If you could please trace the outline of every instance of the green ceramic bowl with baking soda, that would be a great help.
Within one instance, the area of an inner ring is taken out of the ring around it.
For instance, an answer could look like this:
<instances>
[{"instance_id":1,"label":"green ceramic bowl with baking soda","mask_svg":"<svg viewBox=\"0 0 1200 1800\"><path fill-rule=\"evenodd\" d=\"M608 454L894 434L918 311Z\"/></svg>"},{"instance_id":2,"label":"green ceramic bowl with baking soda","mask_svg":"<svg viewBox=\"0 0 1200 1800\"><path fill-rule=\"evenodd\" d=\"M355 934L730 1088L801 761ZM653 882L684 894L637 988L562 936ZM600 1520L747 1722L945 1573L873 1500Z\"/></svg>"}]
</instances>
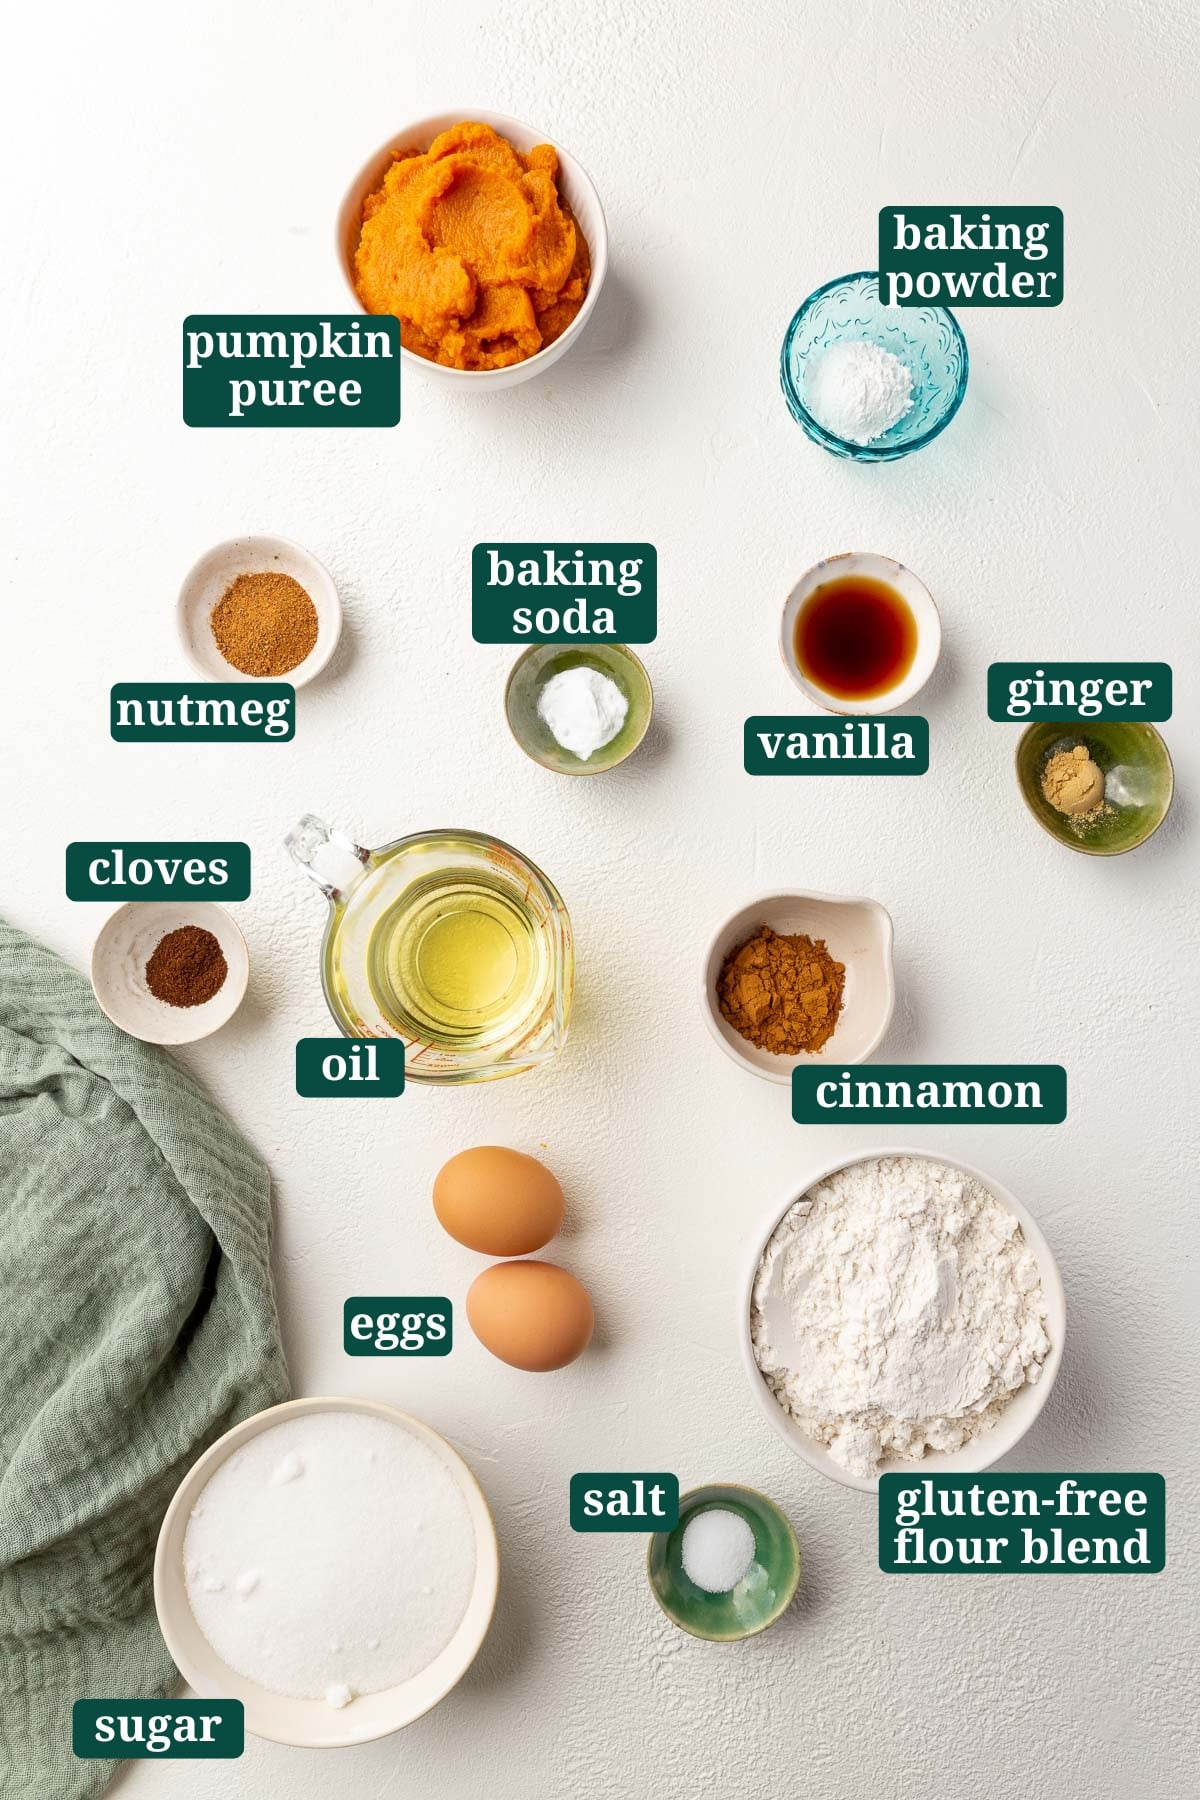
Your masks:
<instances>
[{"instance_id":1,"label":"green ceramic bowl with baking soda","mask_svg":"<svg viewBox=\"0 0 1200 1800\"><path fill-rule=\"evenodd\" d=\"M774 1624L786 1611L796 1593L801 1573L801 1551L791 1524L779 1506L757 1491L740 1485L708 1484L681 1495L677 1528L651 1536L646 1563L650 1587L662 1611L683 1631L710 1642L733 1642L753 1636ZM735 1513L749 1526L754 1538L754 1555L740 1580L730 1591L712 1593L694 1583L684 1566L683 1541L689 1522L699 1514L713 1509Z\"/></svg>"},{"instance_id":2,"label":"green ceramic bowl with baking soda","mask_svg":"<svg viewBox=\"0 0 1200 1800\"><path fill-rule=\"evenodd\" d=\"M631 649L621 644L590 643L585 646L537 644L525 650L511 670L504 695L508 725L519 746L536 762L552 771L569 775L589 775L612 769L633 753L645 738L653 711L653 688L644 665ZM539 711L538 702L543 688L555 675L579 667L595 669L614 683L625 699L627 711L620 729L610 741L585 759L559 744Z\"/></svg>"},{"instance_id":3,"label":"green ceramic bowl with baking soda","mask_svg":"<svg viewBox=\"0 0 1200 1800\"><path fill-rule=\"evenodd\" d=\"M1097 856L1114 856L1139 847L1152 835L1166 816L1172 801L1174 781L1171 759L1161 735L1152 724L1118 721L1048 722L1032 724L1021 734L1016 751L1016 772L1021 793L1033 817L1058 842L1075 851ZM1081 744L1104 778L1103 802L1091 816L1074 817L1057 809L1042 790L1047 766L1057 754L1074 751Z\"/></svg>"}]
</instances>

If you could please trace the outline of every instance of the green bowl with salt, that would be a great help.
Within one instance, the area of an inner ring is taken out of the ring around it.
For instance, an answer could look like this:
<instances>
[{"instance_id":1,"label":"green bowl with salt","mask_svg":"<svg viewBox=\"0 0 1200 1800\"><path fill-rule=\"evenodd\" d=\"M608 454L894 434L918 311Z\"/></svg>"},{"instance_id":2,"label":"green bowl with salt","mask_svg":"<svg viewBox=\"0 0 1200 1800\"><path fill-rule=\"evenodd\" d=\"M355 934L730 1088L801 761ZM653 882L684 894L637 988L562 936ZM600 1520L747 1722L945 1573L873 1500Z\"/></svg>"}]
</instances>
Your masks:
<instances>
[{"instance_id":1,"label":"green bowl with salt","mask_svg":"<svg viewBox=\"0 0 1200 1800\"><path fill-rule=\"evenodd\" d=\"M1095 856L1115 856L1139 847L1160 827L1171 805L1174 785L1172 762L1163 738L1152 724L1117 720L1089 722L1044 722L1027 726L1016 748L1016 771L1020 790L1030 812L1042 827L1060 843L1073 850ZM1104 805L1094 818L1077 818L1059 811L1043 794L1042 779L1051 757L1082 744L1104 777Z\"/></svg>"},{"instance_id":2,"label":"green bowl with salt","mask_svg":"<svg viewBox=\"0 0 1200 1800\"><path fill-rule=\"evenodd\" d=\"M756 1490L732 1484L708 1484L681 1495L678 1524L672 1531L653 1534L646 1563L650 1587L662 1611L683 1631L710 1642L732 1642L751 1637L773 1625L785 1612L796 1594L801 1572L801 1553L792 1525L778 1506ZM716 1542L697 1546L694 1538L685 1543L689 1526L705 1513L732 1514L742 1527L722 1522L724 1530ZM709 1582L727 1555L742 1569L732 1588L712 1592L689 1574L689 1568ZM745 1537L747 1561L739 1554L739 1537Z\"/></svg>"},{"instance_id":3,"label":"green bowl with salt","mask_svg":"<svg viewBox=\"0 0 1200 1800\"><path fill-rule=\"evenodd\" d=\"M630 756L641 744L651 723L653 695L650 679L640 659L626 645L590 643L586 646L536 644L525 650L511 670L505 690L505 711L512 736L531 759L553 772L571 775L589 775L610 770ZM544 688L557 675L578 668L593 669L615 684L626 702L626 716L613 738L584 759L559 743L539 711L539 699Z\"/></svg>"}]
</instances>

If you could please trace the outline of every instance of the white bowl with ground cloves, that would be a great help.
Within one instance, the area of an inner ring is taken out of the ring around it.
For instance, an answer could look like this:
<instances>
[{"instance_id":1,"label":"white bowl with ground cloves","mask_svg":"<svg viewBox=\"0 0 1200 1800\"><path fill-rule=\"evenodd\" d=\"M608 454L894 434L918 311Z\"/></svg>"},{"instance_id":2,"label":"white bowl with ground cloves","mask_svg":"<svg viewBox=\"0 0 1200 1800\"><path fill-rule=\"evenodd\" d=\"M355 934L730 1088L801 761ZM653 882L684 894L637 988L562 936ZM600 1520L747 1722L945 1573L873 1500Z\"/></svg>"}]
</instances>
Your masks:
<instances>
[{"instance_id":1,"label":"white bowl with ground cloves","mask_svg":"<svg viewBox=\"0 0 1200 1800\"><path fill-rule=\"evenodd\" d=\"M196 669L211 681L283 681L298 689L312 680L329 664L341 635L342 609L333 579L316 557L299 545L282 537L259 535L229 539L213 547L191 568L180 589L176 617L183 645Z\"/></svg>"},{"instance_id":2,"label":"white bowl with ground cloves","mask_svg":"<svg viewBox=\"0 0 1200 1800\"><path fill-rule=\"evenodd\" d=\"M106 920L93 946L90 974L97 1001L109 1019L128 1034L145 1042L171 1046L199 1041L226 1025L240 1005L248 985L249 961L245 938L231 915L217 903L151 902L125 903Z\"/></svg>"}]
</instances>

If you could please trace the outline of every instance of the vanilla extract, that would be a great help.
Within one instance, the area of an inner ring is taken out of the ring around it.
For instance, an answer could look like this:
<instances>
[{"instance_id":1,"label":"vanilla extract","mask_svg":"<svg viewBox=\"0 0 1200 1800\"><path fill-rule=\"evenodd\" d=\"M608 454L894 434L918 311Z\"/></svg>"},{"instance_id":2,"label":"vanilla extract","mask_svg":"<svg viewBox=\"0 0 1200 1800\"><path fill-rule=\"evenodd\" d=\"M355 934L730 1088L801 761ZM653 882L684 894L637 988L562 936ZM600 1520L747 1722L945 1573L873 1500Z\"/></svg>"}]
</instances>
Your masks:
<instances>
[{"instance_id":1,"label":"vanilla extract","mask_svg":"<svg viewBox=\"0 0 1200 1800\"><path fill-rule=\"evenodd\" d=\"M849 574L820 584L800 608L794 625L794 650L800 673L822 690L838 700L860 702L881 697L898 687L909 675L917 652L917 624L911 609L901 594L887 582L862 574Z\"/></svg>"}]
</instances>

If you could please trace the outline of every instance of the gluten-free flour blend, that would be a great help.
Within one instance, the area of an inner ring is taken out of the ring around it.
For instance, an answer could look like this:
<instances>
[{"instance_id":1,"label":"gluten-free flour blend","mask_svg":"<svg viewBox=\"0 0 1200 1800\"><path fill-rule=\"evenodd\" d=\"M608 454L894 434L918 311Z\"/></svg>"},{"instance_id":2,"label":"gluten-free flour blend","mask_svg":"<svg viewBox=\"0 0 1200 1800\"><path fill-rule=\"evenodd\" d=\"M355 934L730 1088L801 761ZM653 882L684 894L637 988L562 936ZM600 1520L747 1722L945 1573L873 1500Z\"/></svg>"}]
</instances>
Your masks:
<instances>
[{"instance_id":1,"label":"gluten-free flour blend","mask_svg":"<svg viewBox=\"0 0 1200 1800\"><path fill-rule=\"evenodd\" d=\"M978 1180L929 1157L880 1157L851 1165L813 1187L788 1210L765 1247L753 1289L751 1328L756 1362L776 1398L804 1431L851 1473L873 1477L886 1457L916 1461L928 1450L949 1451L990 1428L1018 1389L1037 1380L1050 1349L1039 1269L1015 1215Z\"/></svg>"},{"instance_id":2,"label":"gluten-free flour blend","mask_svg":"<svg viewBox=\"0 0 1200 1800\"><path fill-rule=\"evenodd\" d=\"M221 1658L233 1669L276 1694L325 1699L333 1707L405 1681L428 1666L451 1639L466 1610L475 1577L474 1529L465 1502L450 1471L436 1453L404 1426L356 1412L320 1412L282 1422L250 1440L221 1466L203 1489L184 1536L187 1595L198 1626Z\"/></svg>"}]
</instances>

